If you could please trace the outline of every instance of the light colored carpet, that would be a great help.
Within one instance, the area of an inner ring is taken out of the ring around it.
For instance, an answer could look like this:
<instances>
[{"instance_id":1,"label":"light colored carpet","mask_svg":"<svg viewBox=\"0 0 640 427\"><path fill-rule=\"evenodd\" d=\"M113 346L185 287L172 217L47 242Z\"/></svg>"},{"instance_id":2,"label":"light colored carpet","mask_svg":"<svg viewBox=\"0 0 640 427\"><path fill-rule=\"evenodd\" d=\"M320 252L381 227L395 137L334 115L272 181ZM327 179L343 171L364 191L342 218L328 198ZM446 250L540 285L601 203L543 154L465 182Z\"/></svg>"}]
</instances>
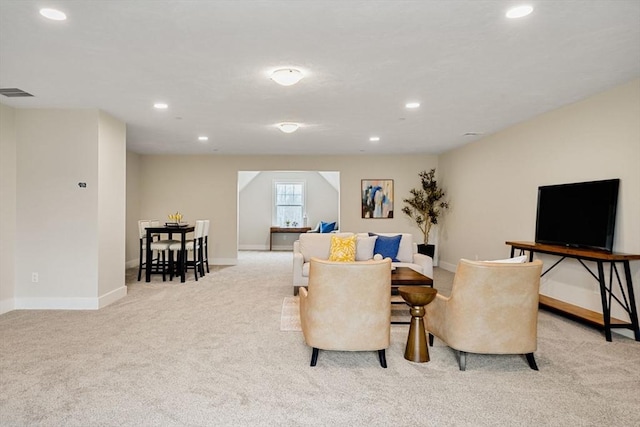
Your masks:
<instances>
[{"instance_id":1,"label":"light colored carpet","mask_svg":"<svg viewBox=\"0 0 640 427\"><path fill-rule=\"evenodd\" d=\"M320 352L317 367L309 367L311 351L305 344L301 333L281 332L279 327L284 297L291 296L291 252L241 252L238 266L218 267L200 281L169 282L156 278L150 284L135 281L135 269L127 272L129 293L125 298L99 311L13 311L0 316L0 426L295 426L318 425L349 426L640 426L640 343L615 334L612 343L606 343L601 332L541 310L539 322L539 345L536 354L540 372L531 371L521 356L468 355L466 372L460 372L453 352L439 341L430 349L431 361L423 365L403 359L408 325L393 326L387 355L388 369L380 369L375 352ZM434 281L444 295L452 275L436 269Z\"/></svg>"}]
</instances>

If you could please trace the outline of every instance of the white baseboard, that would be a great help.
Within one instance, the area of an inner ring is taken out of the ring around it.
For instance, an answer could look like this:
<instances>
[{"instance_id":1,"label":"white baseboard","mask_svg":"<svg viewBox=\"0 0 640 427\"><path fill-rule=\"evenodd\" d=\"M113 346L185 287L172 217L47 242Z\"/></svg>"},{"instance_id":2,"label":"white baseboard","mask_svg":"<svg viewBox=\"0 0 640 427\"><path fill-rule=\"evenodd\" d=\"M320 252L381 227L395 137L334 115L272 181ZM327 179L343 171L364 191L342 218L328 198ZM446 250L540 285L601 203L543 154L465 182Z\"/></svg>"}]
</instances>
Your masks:
<instances>
[{"instance_id":1,"label":"white baseboard","mask_svg":"<svg viewBox=\"0 0 640 427\"><path fill-rule=\"evenodd\" d=\"M458 265L448 263L443 261L440 261L438 267L450 272L455 273L457 266Z\"/></svg>"},{"instance_id":2,"label":"white baseboard","mask_svg":"<svg viewBox=\"0 0 640 427\"><path fill-rule=\"evenodd\" d=\"M209 260L211 266L212 265L221 265L225 266L232 265L237 265L238 263L238 259L236 258L213 258Z\"/></svg>"},{"instance_id":3,"label":"white baseboard","mask_svg":"<svg viewBox=\"0 0 640 427\"><path fill-rule=\"evenodd\" d=\"M99 297L98 300L98 308L102 308L126 296L128 290L126 286L121 286L121 287Z\"/></svg>"},{"instance_id":4,"label":"white baseboard","mask_svg":"<svg viewBox=\"0 0 640 427\"><path fill-rule=\"evenodd\" d=\"M0 315L6 313L15 309L14 304L14 299L5 299L0 301Z\"/></svg>"},{"instance_id":5,"label":"white baseboard","mask_svg":"<svg viewBox=\"0 0 640 427\"><path fill-rule=\"evenodd\" d=\"M50 298L46 297L38 297L34 298L15 298L15 309L20 310L94 310L99 309L98 298L63 298L65 297L58 298L54 297Z\"/></svg>"},{"instance_id":6,"label":"white baseboard","mask_svg":"<svg viewBox=\"0 0 640 427\"><path fill-rule=\"evenodd\" d=\"M139 259L135 259L126 262L125 265L126 268L131 268L138 267L139 263Z\"/></svg>"},{"instance_id":7,"label":"white baseboard","mask_svg":"<svg viewBox=\"0 0 640 427\"><path fill-rule=\"evenodd\" d=\"M249 251L254 250L260 251L269 250L269 246L265 244L259 245L261 244L247 244L243 245L238 245L238 250L245 250Z\"/></svg>"},{"instance_id":8,"label":"white baseboard","mask_svg":"<svg viewBox=\"0 0 640 427\"><path fill-rule=\"evenodd\" d=\"M30 310L96 310L112 303L127 295L127 286L123 286L102 296L96 298L80 297L82 298L64 297L54 297L18 298L14 299L14 309L21 310L21 309Z\"/></svg>"}]
</instances>

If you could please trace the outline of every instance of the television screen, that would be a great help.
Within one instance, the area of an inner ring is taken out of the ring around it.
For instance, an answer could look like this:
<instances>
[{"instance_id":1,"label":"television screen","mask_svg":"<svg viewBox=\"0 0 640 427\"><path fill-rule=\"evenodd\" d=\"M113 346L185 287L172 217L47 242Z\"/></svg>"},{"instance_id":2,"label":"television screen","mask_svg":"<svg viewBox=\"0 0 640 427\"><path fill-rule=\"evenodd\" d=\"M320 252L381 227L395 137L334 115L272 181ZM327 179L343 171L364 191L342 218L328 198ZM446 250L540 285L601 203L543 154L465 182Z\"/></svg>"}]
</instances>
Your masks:
<instances>
[{"instance_id":1,"label":"television screen","mask_svg":"<svg viewBox=\"0 0 640 427\"><path fill-rule=\"evenodd\" d=\"M597 249L611 252L613 248L615 222L619 183L619 179L544 186L538 187L538 196L535 241L541 243Z\"/></svg>"}]
</instances>

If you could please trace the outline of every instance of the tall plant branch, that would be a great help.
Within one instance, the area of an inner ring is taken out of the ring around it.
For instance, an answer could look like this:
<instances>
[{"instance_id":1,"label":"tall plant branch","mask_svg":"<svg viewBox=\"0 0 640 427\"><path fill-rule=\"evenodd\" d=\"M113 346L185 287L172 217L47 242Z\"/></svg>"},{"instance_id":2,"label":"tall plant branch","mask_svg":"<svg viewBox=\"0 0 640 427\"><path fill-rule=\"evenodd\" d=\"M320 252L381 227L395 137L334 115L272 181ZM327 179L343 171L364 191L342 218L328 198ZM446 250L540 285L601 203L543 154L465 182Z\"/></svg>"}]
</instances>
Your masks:
<instances>
[{"instance_id":1,"label":"tall plant branch","mask_svg":"<svg viewBox=\"0 0 640 427\"><path fill-rule=\"evenodd\" d=\"M410 190L411 197L402 200L408 205L402 208L402 212L411 218L416 224L423 234L424 244L428 243L429 236L432 226L438 223L438 219L442 212L449 207L448 202L443 200L445 196L445 192L439 187L435 178L435 167L428 172L424 171L419 173L421 181L421 188L414 188Z\"/></svg>"}]
</instances>

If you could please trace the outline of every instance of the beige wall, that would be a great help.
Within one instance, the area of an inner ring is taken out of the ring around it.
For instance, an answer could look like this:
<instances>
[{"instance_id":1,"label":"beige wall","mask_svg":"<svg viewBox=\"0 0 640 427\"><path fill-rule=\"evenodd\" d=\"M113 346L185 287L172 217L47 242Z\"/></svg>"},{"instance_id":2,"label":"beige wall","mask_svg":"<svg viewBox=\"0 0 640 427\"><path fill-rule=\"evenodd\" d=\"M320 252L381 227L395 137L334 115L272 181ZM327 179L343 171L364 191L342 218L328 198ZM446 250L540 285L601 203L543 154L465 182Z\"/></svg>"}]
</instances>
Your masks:
<instances>
[{"instance_id":1,"label":"beige wall","mask_svg":"<svg viewBox=\"0 0 640 427\"><path fill-rule=\"evenodd\" d=\"M237 192L237 181L238 171L257 170L267 171L308 170L340 172L340 228L344 230L391 232L399 231L412 232L416 239L420 239L420 231L399 211L402 206L402 198L407 196L410 189L419 184L418 172L437 166L437 157L428 155L366 156L220 156L213 155L193 156L174 156L146 155L140 157L140 217L165 219L168 213L178 210L189 220L196 218L207 218L211 219L210 242L210 257L213 264L233 264L237 262L238 239L237 234L238 201ZM361 179L394 179L395 219L361 219L360 186ZM128 228L126 237L131 240L137 231ZM137 251L133 254L128 254L127 260L137 257Z\"/></svg>"},{"instance_id":2,"label":"beige wall","mask_svg":"<svg viewBox=\"0 0 640 427\"><path fill-rule=\"evenodd\" d=\"M441 246L440 265L452 270L460 258L492 259L506 257L510 248L504 244L508 240L534 241L537 187L542 185L615 178L621 179L614 251L640 254L640 80L636 80L582 101L545 114L469 145L443 154L439 160L442 183L450 195L451 207L443 221L440 238ZM541 293L600 311L600 298L596 281L575 261L569 260L564 262L543 279ZM640 262L632 262L632 271L637 295L640 281ZM542 257L547 267L555 260L551 257ZM617 308L613 314L626 318Z\"/></svg>"},{"instance_id":3,"label":"beige wall","mask_svg":"<svg viewBox=\"0 0 640 427\"><path fill-rule=\"evenodd\" d=\"M99 112L98 119L98 187L98 267L99 273L97 294L101 299L101 305L107 304L118 298L119 293L125 281L125 223L126 201L126 127L124 123L103 112Z\"/></svg>"},{"instance_id":4,"label":"beige wall","mask_svg":"<svg viewBox=\"0 0 640 427\"><path fill-rule=\"evenodd\" d=\"M14 309L15 259L16 230L17 176L17 170L16 155L17 145L15 123L15 110L0 104L0 314Z\"/></svg>"},{"instance_id":5,"label":"beige wall","mask_svg":"<svg viewBox=\"0 0 640 427\"><path fill-rule=\"evenodd\" d=\"M98 308L127 294L124 284L124 222L125 127L122 123L96 110L72 110L14 109L17 139L16 160L16 234L21 237L15 241L14 308L55 308L74 309ZM32 282L32 273L38 273L39 282ZM87 188L80 188L78 182L86 182Z\"/></svg>"},{"instance_id":6,"label":"beige wall","mask_svg":"<svg viewBox=\"0 0 640 427\"><path fill-rule=\"evenodd\" d=\"M140 155L127 150L126 157L126 246L125 251L127 263L126 267L133 267L138 265L139 247L138 224L138 219L143 219L140 214L140 199L139 195L140 185Z\"/></svg>"}]
</instances>

